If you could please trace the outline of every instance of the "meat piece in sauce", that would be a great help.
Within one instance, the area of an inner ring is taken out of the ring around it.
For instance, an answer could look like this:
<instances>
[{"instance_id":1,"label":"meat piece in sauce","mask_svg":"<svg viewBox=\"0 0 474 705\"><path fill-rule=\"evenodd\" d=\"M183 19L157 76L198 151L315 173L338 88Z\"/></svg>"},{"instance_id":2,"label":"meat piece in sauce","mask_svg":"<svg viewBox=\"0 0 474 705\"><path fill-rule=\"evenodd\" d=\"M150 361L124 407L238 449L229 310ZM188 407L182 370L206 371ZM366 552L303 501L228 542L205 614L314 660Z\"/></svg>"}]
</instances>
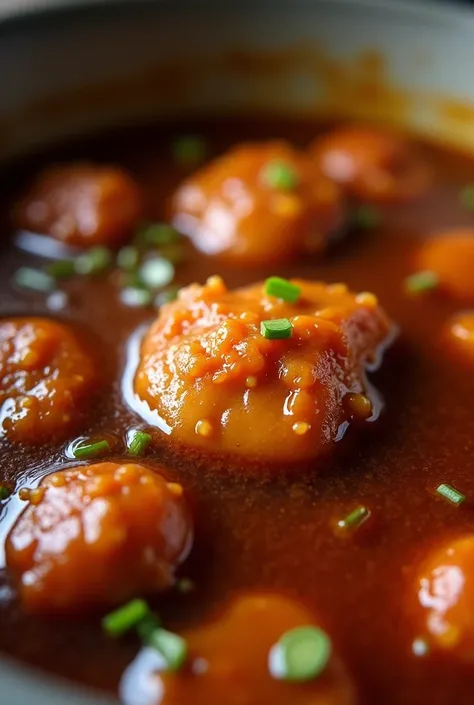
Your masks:
<instances>
[{"instance_id":1,"label":"meat piece in sauce","mask_svg":"<svg viewBox=\"0 0 474 705\"><path fill-rule=\"evenodd\" d=\"M192 541L192 522L180 485L168 482L160 475L142 465L107 463L76 467L48 475L38 488L29 491L29 503L11 530L6 543L6 558L7 566L17 585L24 608L31 612L74 613L100 606L109 607L140 594L161 591L173 585L175 568L187 557Z\"/></svg>"},{"instance_id":2,"label":"meat piece in sauce","mask_svg":"<svg viewBox=\"0 0 474 705\"><path fill-rule=\"evenodd\" d=\"M317 165L323 173L345 188L350 195L363 201L378 203L403 202L421 195L427 190L431 180L430 170L413 144L397 134L380 128L354 125L338 128L316 139L309 149Z\"/></svg>"},{"instance_id":3,"label":"meat piece in sauce","mask_svg":"<svg viewBox=\"0 0 474 705\"><path fill-rule=\"evenodd\" d=\"M447 346L458 357L471 364L474 364L474 311L467 311L461 312L452 317L445 327L445 334L444 338Z\"/></svg>"},{"instance_id":4,"label":"meat piece in sauce","mask_svg":"<svg viewBox=\"0 0 474 705\"><path fill-rule=\"evenodd\" d=\"M465 301L474 301L474 229L456 229L442 234L426 242L419 255L419 268L424 271L430 271L435 273L439 281L439 288L458 300Z\"/></svg>"},{"instance_id":5,"label":"meat piece in sauce","mask_svg":"<svg viewBox=\"0 0 474 705\"><path fill-rule=\"evenodd\" d=\"M5 434L10 440L32 444L45 443L63 438L79 424L96 390L99 378L95 361L76 335L67 325L44 318L14 318L0 320L0 435Z\"/></svg>"},{"instance_id":6,"label":"meat piece in sauce","mask_svg":"<svg viewBox=\"0 0 474 705\"><path fill-rule=\"evenodd\" d=\"M155 705L210 705L216 703L228 705L319 705L354 705L357 700L351 678L332 648L328 653L328 659L318 674L304 682L290 682L275 676L279 670L277 659L270 656L273 648L286 632L302 626L319 626L309 612L300 604L282 596L270 594L256 594L237 598L221 618L203 627L197 628L186 634L190 655L188 665L180 672L157 675L156 691L162 693L154 701ZM126 696L133 691L132 669L123 679L122 696L127 705L133 701ZM153 676L147 679L151 686Z\"/></svg>"},{"instance_id":7,"label":"meat piece in sauce","mask_svg":"<svg viewBox=\"0 0 474 705\"><path fill-rule=\"evenodd\" d=\"M450 655L460 661L474 662L474 535L466 535L435 549L428 558L419 574L417 585L419 607L423 609L421 627L430 647Z\"/></svg>"},{"instance_id":8,"label":"meat piece in sauce","mask_svg":"<svg viewBox=\"0 0 474 705\"><path fill-rule=\"evenodd\" d=\"M27 230L49 235L66 244L80 247L101 246L116 247L129 237L142 216L142 198L139 187L129 175L118 167L80 163L49 168L40 173L31 189L19 206L16 213L17 226Z\"/></svg>"},{"instance_id":9,"label":"meat piece in sauce","mask_svg":"<svg viewBox=\"0 0 474 705\"><path fill-rule=\"evenodd\" d=\"M177 301L164 306L145 338L135 379L135 393L161 418L156 420L179 442L206 450L275 461L290 461L317 458L332 446L345 422L377 416L365 379L365 368L379 362L379 354L391 335L391 325L372 293L352 294L344 284L327 285L323 283L293 280L290 285L299 288L299 297L295 304L265 293L265 285L260 283L233 292L228 290L220 277L214 276L204 286L192 285L182 290ZM267 339L261 332L262 321L286 318L292 324L291 337L284 339Z\"/></svg>"},{"instance_id":10,"label":"meat piece in sauce","mask_svg":"<svg viewBox=\"0 0 474 705\"><path fill-rule=\"evenodd\" d=\"M343 226L344 211L339 187L320 173L307 155L292 148L287 142L271 142L239 145L188 178L177 190L172 201L172 218L177 228L192 238L197 248L209 255L217 255L235 264L264 265L268 263L285 261L301 254L317 251L324 247L328 239Z\"/></svg>"}]
</instances>

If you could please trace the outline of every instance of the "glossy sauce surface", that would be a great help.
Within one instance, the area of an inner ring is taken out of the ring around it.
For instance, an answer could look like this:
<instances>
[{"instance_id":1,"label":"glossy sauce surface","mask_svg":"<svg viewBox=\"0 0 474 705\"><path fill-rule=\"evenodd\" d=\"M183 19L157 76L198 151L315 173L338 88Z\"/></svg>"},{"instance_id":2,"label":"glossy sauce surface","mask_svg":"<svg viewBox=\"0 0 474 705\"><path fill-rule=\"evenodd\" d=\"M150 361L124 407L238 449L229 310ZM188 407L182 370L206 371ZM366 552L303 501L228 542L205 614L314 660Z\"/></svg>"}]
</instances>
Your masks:
<instances>
[{"instance_id":1,"label":"glossy sauce surface","mask_svg":"<svg viewBox=\"0 0 474 705\"><path fill-rule=\"evenodd\" d=\"M367 231L355 228L325 255L270 268L244 269L222 265L189 249L188 259L178 267L178 283L201 282L218 272L230 287L245 285L272 275L346 283L353 291L373 291L400 329L399 339L387 355L383 368L371 378L385 399L385 409L377 423L360 434L348 433L336 454L323 465L294 473L294 466L250 475L234 460L212 460L171 451L161 442L147 454L147 465L165 467L167 480L182 483L194 511L195 546L181 573L194 580L196 590L185 596L174 591L152 602L170 628L188 630L219 614L231 596L252 589L279 591L302 602L310 611L323 616L326 628L359 689L361 704L412 705L469 705L474 683L473 668L454 661L449 655L418 657L411 647L418 634L416 578L420 566L431 548L474 530L474 376L468 359L446 344L443 333L450 317L465 306L436 292L411 298L402 287L406 276L419 269L418 256L422 237L454 227L474 227L474 216L459 202L460 189L474 179L473 161L423 144L420 148L435 168L436 182L428 194L412 204L379 207L381 224ZM284 138L302 148L312 142L321 128L317 124L248 118L244 120L213 119L169 127L142 128L83 143L35 159L2 177L2 247L0 261L0 316L53 316L70 323L101 351L103 386L80 434L110 437L112 451L105 460L123 461L123 439L128 429L143 423L124 401L121 381L127 358L128 340L140 326L152 322L154 310L126 308L120 301L115 272L92 278L76 278L61 286L70 299L67 307L56 314L47 309L44 296L19 291L11 283L12 274L22 264L40 265L41 259L15 248L8 222L12 202L39 168L61 158L95 159L124 165L144 186L147 214L151 219L164 219L170 194L186 173L174 165L169 149L173 137L180 133L202 133L209 141L211 157L246 139ZM138 651L138 639L111 640L101 632L99 617L53 619L24 616L4 569L0 573L0 650L72 679L116 692L122 672ZM43 448L14 447L0 439L0 482L16 489L34 486L45 473L71 465L63 442ZM334 529L335 523L361 503L371 509L374 530L343 538ZM436 487L444 481L466 494L468 500L458 509L436 496ZM5 534L22 506L16 494L2 504L0 528Z\"/></svg>"}]
</instances>

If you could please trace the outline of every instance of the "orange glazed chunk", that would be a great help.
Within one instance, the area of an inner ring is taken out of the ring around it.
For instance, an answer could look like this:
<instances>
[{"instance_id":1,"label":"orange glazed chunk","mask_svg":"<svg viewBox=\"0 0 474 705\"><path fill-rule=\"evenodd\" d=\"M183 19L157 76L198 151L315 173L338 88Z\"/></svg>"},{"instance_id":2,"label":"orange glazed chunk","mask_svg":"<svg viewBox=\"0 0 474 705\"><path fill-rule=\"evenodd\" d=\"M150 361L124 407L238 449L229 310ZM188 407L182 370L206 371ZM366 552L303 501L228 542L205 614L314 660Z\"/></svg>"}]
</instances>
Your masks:
<instances>
[{"instance_id":1,"label":"orange glazed chunk","mask_svg":"<svg viewBox=\"0 0 474 705\"><path fill-rule=\"evenodd\" d=\"M100 606L109 607L140 594L164 590L173 584L175 567L188 555L192 540L192 522L180 488L142 465L107 463L76 467L48 475L37 489L30 491L29 504L11 530L6 543L6 564L17 585L24 608L32 612L77 612Z\"/></svg>"},{"instance_id":2,"label":"orange glazed chunk","mask_svg":"<svg viewBox=\"0 0 474 705\"><path fill-rule=\"evenodd\" d=\"M63 438L78 425L97 387L98 377L94 361L73 332L66 325L44 318L20 318L0 320L0 435L6 435L10 440L34 444L38 444Z\"/></svg>"},{"instance_id":3,"label":"orange glazed chunk","mask_svg":"<svg viewBox=\"0 0 474 705\"><path fill-rule=\"evenodd\" d=\"M177 674L164 673L159 676L162 684L162 696L156 703L162 705L208 705L215 703L230 705L322 705L354 705L356 701L355 690L350 677L337 655L332 651L325 667L313 679L303 682L289 682L273 676L270 651L287 631L303 626L319 626L309 612L298 603L276 595L257 594L239 598L233 602L221 619L186 634L190 655L189 664Z\"/></svg>"},{"instance_id":4,"label":"orange glazed chunk","mask_svg":"<svg viewBox=\"0 0 474 705\"><path fill-rule=\"evenodd\" d=\"M317 165L327 176L346 188L351 195L362 200L372 202L400 202L414 198L424 193L427 189L431 180L430 170L411 143L395 133L379 128L355 125L338 128L316 139L310 148Z\"/></svg>"},{"instance_id":5,"label":"orange glazed chunk","mask_svg":"<svg viewBox=\"0 0 474 705\"><path fill-rule=\"evenodd\" d=\"M474 662L474 535L466 535L434 550L425 563L418 577L417 586L419 607L423 610L421 615L422 623L430 647L449 654L457 660Z\"/></svg>"},{"instance_id":6,"label":"orange glazed chunk","mask_svg":"<svg viewBox=\"0 0 474 705\"><path fill-rule=\"evenodd\" d=\"M343 208L340 188L320 173L307 155L294 149L285 142L275 141L266 143L244 144L237 146L190 177L177 190L172 201L172 213L175 227L191 237L196 247L207 254L220 256L237 264L258 265L286 260L302 253L320 250L326 242L343 224Z\"/></svg>"},{"instance_id":7,"label":"orange glazed chunk","mask_svg":"<svg viewBox=\"0 0 474 705\"><path fill-rule=\"evenodd\" d=\"M420 269L434 272L438 276L440 288L452 296L460 300L474 300L474 230L464 229L457 229L443 234L426 242L419 255L419 265Z\"/></svg>"},{"instance_id":8,"label":"orange glazed chunk","mask_svg":"<svg viewBox=\"0 0 474 705\"><path fill-rule=\"evenodd\" d=\"M456 314L448 323L445 330L445 338L450 348L455 352L459 354L467 361L474 362L474 311L467 311Z\"/></svg>"},{"instance_id":9,"label":"orange glazed chunk","mask_svg":"<svg viewBox=\"0 0 474 705\"><path fill-rule=\"evenodd\" d=\"M82 247L87 247L100 245L114 247L119 245L130 236L142 214L142 199L140 191L134 180L118 167L83 163L52 167L40 173L30 191L20 204L17 215L17 224L22 228L35 232L49 235L67 244Z\"/></svg>"},{"instance_id":10,"label":"orange glazed chunk","mask_svg":"<svg viewBox=\"0 0 474 705\"><path fill-rule=\"evenodd\" d=\"M300 288L299 300L292 305L265 293L265 285L257 284L231 292L219 277L212 277L204 286L192 285L180 291L178 300L164 307L143 341L140 362L134 379L137 398L154 414L156 423L178 441L210 451L239 454L272 460L300 460L317 457L330 447L349 421L360 415L360 420L376 416L378 410L361 397L370 396L365 380L365 368L379 361L378 354L389 339L391 327L375 296L368 293L354 295L343 284L329 285L296 280L291 282ZM269 340L261 334L261 321L288 318L292 325L292 338Z\"/></svg>"}]
</instances>

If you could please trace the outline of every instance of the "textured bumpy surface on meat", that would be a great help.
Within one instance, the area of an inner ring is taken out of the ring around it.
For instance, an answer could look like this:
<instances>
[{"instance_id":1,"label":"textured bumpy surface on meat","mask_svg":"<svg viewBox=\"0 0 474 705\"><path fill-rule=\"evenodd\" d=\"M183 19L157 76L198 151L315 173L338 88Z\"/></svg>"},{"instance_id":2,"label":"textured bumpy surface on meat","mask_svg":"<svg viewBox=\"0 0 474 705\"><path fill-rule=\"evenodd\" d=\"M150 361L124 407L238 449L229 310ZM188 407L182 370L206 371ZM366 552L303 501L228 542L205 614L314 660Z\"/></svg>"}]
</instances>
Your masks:
<instances>
[{"instance_id":1,"label":"textured bumpy surface on meat","mask_svg":"<svg viewBox=\"0 0 474 705\"><path fill-rule=\"evenodd\" d=\"M114 247L130 236L142 213L142 199L138 186L128 174L118 167L87 164L73 164L47 169L39 175L17 210L17 222L20 227L31 231L49 235L65 243L82 247L101 245Z\"/></svg>"},{"instance_id":2,"label":"textured bumpy surface on meat","mask_svg":"<svg viewBox=\"0 0 474 705\"><path fill-rule=\"evenodd\" d=\"M0 434L6 434L10 440L36 444L63 438L80 423L83 412L89 405L97 386L98 379L95 362L72 331L66 325L44 318L20 318L0 320Z\"/></svg>"},{"instance_id":3,"label":"textured bumpy surface on meat","mask_svg":"<svg viewBox=\"0 0 474 705\"><path fill-rule=\"evenodd\" d=\"M336 440L343 424L356 418L363 419L376 415L365 382L364 369L378 359L378 352L390 335L391 327L375 296L369 293L351 294L344 284L330 285L294 280L301 292L299 300L292 304L266 294L264 285L258 284L230 292L219 277L212 277L204 287L193 285L181 291L178 301L164 307L143 341L140 363L135 378L135 394L159 415L173 437L186 444L209 450L277 460L298 460L320 456ZM288 318L293 325L291 338L272 340L261 335L262 320Z\"/></svg>"},{"instance_id":4,"label":"textured bumpy surface on meat","mask_svg":"<svg viewBox=\"0 0 474 705\"><path fill-rule=\"evenodd\" d=\"M10 532L6 545L7 564L16 583L25 609L34 612L78 612L96 607L111 606L141 594L164 590L173 584L175 567L188 555L192 539L192 524L180 484L169 483L161 476L144 466L135 464L100 463L95 465L72 468L48 475L37 489L30 490L27 497L28 505Z\"/></svg>"},{"instance_id":5,"label":"textured bumpy surface on meat","mask_svg":"<svg viewBox=\"0 0 474 705\"><path fill-rule=\"evenodd\" d=\"M341 190L337 185L322 174L307 155L296 150L284 142L242 144L234 148L187 179L177 190L172 201L172 215L178 228L190 236L197 248L208 254L219 255L230 262L260 265L268 263L284 261L291 257L320 250L343 225L344 213ZM266 171L275 167L289 169L294 183L279 187L268 182Z\"/></svg>"}]
</instances>

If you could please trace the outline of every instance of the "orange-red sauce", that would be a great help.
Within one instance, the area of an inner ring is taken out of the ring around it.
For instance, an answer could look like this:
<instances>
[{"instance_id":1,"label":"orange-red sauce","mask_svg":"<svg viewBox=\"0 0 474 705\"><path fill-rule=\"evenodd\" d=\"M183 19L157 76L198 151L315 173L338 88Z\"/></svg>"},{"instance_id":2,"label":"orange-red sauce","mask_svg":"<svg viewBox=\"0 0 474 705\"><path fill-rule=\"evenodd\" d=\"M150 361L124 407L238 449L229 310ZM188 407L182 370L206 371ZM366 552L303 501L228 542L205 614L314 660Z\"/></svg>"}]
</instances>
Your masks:
<instances>
[{"instance_id":1,"label":"orange-red sauce","mask_svg":"<svg viewBox=\"0 0 474 705\"><path fill-rule=\"evenodd\" d=\"M195 591L186 595L173 592L150 601L171 629L183 631L202 626L228 606L228 598L248 590L285 592L322 620L360 694L361 704L410 705L469 705L472 699L473 670L447 653L418 656L413 653L412 642L421 636L416 577L430 551L474 530L474 413L474 377L470 359L446 344L446 326L461 304L440 291L409 297L402 284L406 276L419 269L420 242L434 232L474 225L474 216L460 204L459 190L474 178L474 163L468 158L421 144L419 150L434 168L435 182L423 197L406 204L380 207L381 224L367 231L355 228L324 256L250 270L216 263L189 248L189 257L178 269L178 283L202 282L219 272L230 287L247 285L271 275L347 283L352 291L374 291L388 314L400 327L400 336L373 380L386 402L380 420L355 434L349 431L339 449L315 474L310 466L298 474L264 472L250 478L237 457L211 459L171 450L158 439L146 456L147 467L165 468L167 480L182 483L193 507L196 544L181 572L196 583ZM164 218L169 197L186 173L173 164L169 144L178 133L201 133L209 139L211 158L243 140L281 137L303 148L313 141L321 127L309 122L249 119L211 119L181 125L144 127L71 146L33 159L2 177L2 217L4 237L0 262L0 313L2 317L51 315L43 296L22 292L11 285L11 275L22 264L40 265L40 258L17 249L7 224L12 203L38 169L62 158L86 158L122 165L144 188L146 213L151 220ZM115 692L124 669L137 653L140 643L132 636L113 641L102 633L98 615L50 621L24 614L6 570L0 569L0 650L77 681ZM103 386L79 433L111 438L110 460L125 460L123 439L129 427L143 423L124 401L121 386L128 340L140 325L154 320L153 310L126 308L120 301L114 273L92 278L76 278L62 285L69 297L67 307L53 315L82 331L100 349ZM16 495L20 488L35 486L45 473L71 466L61 440L35 448L14 446L5 438L0 441L0 481L16 491L1 507L0 528L6 533L22 506ZM360 503L371 509L372 529L345 538L333 527ZM468 500L458 509L436 496L435 488L444 481L466 494Z\"/></svg>"}]
</instances>

